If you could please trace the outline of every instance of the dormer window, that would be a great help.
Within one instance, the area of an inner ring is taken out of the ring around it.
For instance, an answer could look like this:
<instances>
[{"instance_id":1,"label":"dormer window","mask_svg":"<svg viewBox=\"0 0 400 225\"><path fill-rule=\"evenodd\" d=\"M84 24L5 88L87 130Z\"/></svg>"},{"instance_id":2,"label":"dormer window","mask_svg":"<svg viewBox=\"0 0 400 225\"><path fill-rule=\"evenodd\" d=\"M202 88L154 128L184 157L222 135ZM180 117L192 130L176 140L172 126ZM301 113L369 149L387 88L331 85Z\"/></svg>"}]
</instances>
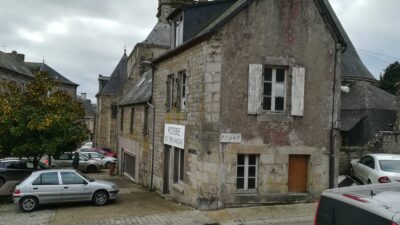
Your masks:
<instances>
[{"instance_id":1,"label":"dormer window","mask_svg":"<svg viewBox=\"0 0 400 225\"><path fill-rule=\"evenodd\" d=\"M183 43L183 16L178 16L174 23L174 28L175 44L175 48Z\"/></svg>"}]
</instances>

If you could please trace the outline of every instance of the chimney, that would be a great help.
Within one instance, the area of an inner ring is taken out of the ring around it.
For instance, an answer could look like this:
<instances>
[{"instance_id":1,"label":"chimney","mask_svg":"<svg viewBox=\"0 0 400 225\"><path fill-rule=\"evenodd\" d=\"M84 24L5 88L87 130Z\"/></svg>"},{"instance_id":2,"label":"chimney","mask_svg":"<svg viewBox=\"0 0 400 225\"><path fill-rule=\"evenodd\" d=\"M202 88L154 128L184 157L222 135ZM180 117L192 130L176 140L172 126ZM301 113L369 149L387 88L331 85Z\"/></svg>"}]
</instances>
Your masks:
<instances>
[{"instance_id":1,"label":"chimney","mask_svg":"<svg viewBox=\"0 0 400 225\"><path fill-rule=\"evenodd\" d=\"M13 58L19 62L23 63L25 60L25 56L24 54L20 54L15 50L14 50L10 53L9 53Z\"/></svg>"},{"instance_id":2,"label":"chimney","mask_svg":"<svg viewBox=\"0 0 400 225\"><path fill-rule=\"evenodd\" d=\"M86 101L87 93L81 93L81 97L84 101L85 99Z\"/></svg>"}]
</instances>

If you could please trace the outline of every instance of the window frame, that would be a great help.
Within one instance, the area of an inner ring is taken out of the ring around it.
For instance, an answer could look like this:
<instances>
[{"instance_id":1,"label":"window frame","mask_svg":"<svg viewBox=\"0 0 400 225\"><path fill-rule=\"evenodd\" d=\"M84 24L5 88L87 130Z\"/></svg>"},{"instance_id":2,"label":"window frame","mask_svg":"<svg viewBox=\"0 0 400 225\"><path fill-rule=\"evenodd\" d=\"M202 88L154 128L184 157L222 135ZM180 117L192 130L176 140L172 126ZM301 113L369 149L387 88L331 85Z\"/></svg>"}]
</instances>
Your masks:
<instances>
[{"instance_id":1,"label":"window frame","mask_svg":"<svg viewBox=\"0 0 400 225\"><path fill-rule=\"evenodd\" d=\"M286 66L272 65L263 65L262 87L261 100L261 110L265 112L274 113L279 113L281 114L286 112L287 107L286 107L288 96L287 97L289 67L288 69ZM281 110L277 110L276 107L276 98L278 98L279 97L283 97L283 109ZM283 70L284 72L284 81L282 82L277 81L277 70ZM276 89L277 85L280 85L278 84L283 84L283 96L277 96ZM265 84L267 83L271 84L271 94L266 96L265 91ZM270 98L270 108L269 110L264 108L265 104L265 98ZM266 71L267 69L271 69L271 80L269 81L266 80L267 73Z\"/></svg>"},{"instance_id":2,"label":"window frame","mask_svg":"<svg viewBox=\"0 0 400 225\"><path fill-rule=\"evenodd\" d=\"M31 184L33 186L46 186L44 185L49 186L60 185L60 181L59 172L49 172L51 171L42 173L33 180ZM56 174L57 179L58 183L56 184L43 184L42 181L42 175L44 175L45 174ZM40 179L40 184L35 184L36 180L37 180Z\"/></svg>"},{"instance_id":3,"label":"window frame","mask_svg":"<svg viewBox=\"0 0 400 225\"><path fill-rule=\"evenodd\" d=\"M166 87L167 91L166 89L166 111L168 112L172 111L174 102L174 91L175 75L173 74L171 74L167 76Z\"/></svg>"},{"instance_id":4,"label":"window frame","mask_svg":"<svg viewBox=\"0 0 400 225\"><path fill-rule=\"evenodd\" d=\"M133 134L134 129L135 117L135 111L136 113L135 107L131 107L130 118L130 134Z\"/></svg>"},{"instance_id":5,"label":"window frame","mask_svg":"<svg viewBox=\"0 0 400 225\"><path fill-rule=\"evenodd\" d=\"M183 32L184 22L183 15L178 15L174 21L174 46L177 47L183 44Z\"/></svg>"},{"instance_id":6,"label":"window frame","mask_svg":"<svg viewBox=\"0 0 400 225\"><path fill-rule=\"evenodd\" d=\"M237 192L249 192L253 193L258 191L258 179L259 171L258 173L259 167L259 155L257 154L237 154L236 176L236 186ZM254 178L255 180L255 187L250 189L248 183L249 185L249 178ZM249 177L249 168L251 167L255 167L255 176ZM249 165L249 156L254 156L255 158L255 164L253 165ZM243 177L239 177L239 166L244 168L244 172ZM243 188L239 188L238 185L238 179L240 178L244 179L243 180ZM244 163L243 165L239 165L239 158L240 156L244 156Z\"/></svg>"},{"instance_id":7,"label":"window frame","mask_svg":"<svg viewBox=\"0 0 400 225\"><path fill-rule=\"evenodd\" d=\"M182 72L178 72L177 85L177 94L178 92L177 99L178 104L179 102L179 107L178 111L183 112L187 111L186 110L187 96L187 76L186 71L180 71Z\"/></svg>"}]
</instances>

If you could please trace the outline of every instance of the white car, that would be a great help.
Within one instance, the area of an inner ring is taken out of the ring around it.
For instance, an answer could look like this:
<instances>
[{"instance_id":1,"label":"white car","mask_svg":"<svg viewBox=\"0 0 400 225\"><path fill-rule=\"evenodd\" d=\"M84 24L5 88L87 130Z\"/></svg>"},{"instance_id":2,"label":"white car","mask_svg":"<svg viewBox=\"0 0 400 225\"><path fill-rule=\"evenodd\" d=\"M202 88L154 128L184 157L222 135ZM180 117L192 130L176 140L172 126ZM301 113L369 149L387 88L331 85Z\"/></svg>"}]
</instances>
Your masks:
<instances>
[{"instance_id":1,"label":"white car","mask_svg":"<svg viewBox=\"0 0 400 225\"><path fill-rule=\"evenodd\" d=\"M364 156L359 160L352 160L351 162L350 175L356 178L365 184L381 183L400 182L400 155L390 154L369 154Z\"/></svg>"},{"instance_id":2,"label":"white car","mask_svg":"<svg viewBox=\"0 0 400 225\"><path fill-rule=\"evenodd\" d=\"M117 161L117 159L113 157L107 156L105 156L97 152L85 152L81 151L80 154L88 158L88 159L95 160L101 163L104 168L109 168L110 164L112 163L116 163Z\"/></svg>"},{"instance_id":3,"label":"white car","mask_svg":"<svg viewBox=\"0 0 400 225\"><path fill-rule=\"evenodd\" d=\"M93 147L93 142L89 142L85 143L85 144L81 146L81 149L89 149Z\"/></svg>"}]
</instances>

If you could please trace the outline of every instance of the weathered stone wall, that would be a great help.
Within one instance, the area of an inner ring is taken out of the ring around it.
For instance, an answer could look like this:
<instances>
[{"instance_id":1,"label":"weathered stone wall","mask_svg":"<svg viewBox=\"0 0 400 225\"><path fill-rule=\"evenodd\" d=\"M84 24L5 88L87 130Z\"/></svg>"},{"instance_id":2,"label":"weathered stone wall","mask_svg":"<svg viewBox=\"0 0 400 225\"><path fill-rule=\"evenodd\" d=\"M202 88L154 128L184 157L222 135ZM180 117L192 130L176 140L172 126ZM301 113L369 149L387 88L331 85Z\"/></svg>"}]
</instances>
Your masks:
<instances>
[{"instance_id":1,"label":"weathered stone wall","mask_svg":"<svg viewBox=\"0 0 400 225\"><path fill-rule=\"evenodd\" d=\"M306 201L311 197L316 197L325 189L329 188L329 157L327 153L330 148L330 134L332 127L332 116L333 95L339 96L339 89L332 93L335 79L336 44L313 0L303 0L299 1L281 0L268 1L256 0L250 7L242 11L226 25L222 31L223 35L221 101L221 132L242 134L242 144L232 144L222 147L225 169L220 175L221 182L220 189L226 205L237 205L259 203ZM280 114L263 112L258 115L249 115L247 110L248 102L248 86L249 64L258 64L276 66L285 66L289 69L286 84L286 111ZM239 193L236 188L236 176L237 154L256 154L260 156L257 192L250 195L244 195ZM298 155L309 155L307 186L307 195L297 196L288 192L288 159L291 154ZM304 116L298 117L291 116L291 94L292 80L291 67L297 65L305 68L305 81ZM336 84L340 79L340 74L336 74Z\"/></svg>"},{"instance_id":2,"label":"weathered stone wall","mask_svg":"<svg viewBox=\"0 0 400 225\"><path fill-rule=\"evenodd\" d=\"M124 151L128 152L136 157L136 174L134 178L135 182L142 185L146 187L149 185L151 166L150 162L151 152L151 124L152 115L150 109L148 110L147 121L147 129L145 129L145 125L144 121L146 117L145 114L146 110L145 109L146 105L134 105L136 106L120 107L124 109L124 126L123 130L119 132L120 138L119 136L120 141L119 146L121 153ZM131 111L133 107L135 110L133 131L132 134L130 130L131 116Z\"/></svg>"},{"instance_id":3,"label":"weathered stone wall","mask_svg":"<svg viewBox=\"0 0 400 225\"><path fill-rule=\"evenodd\" d=\"M98 111L96 119L97 120L96 125L96 141L95 145L99 147L110 147L111 141L110 135L110 131L112 124L111 112L112 96L98 96Z\"/></svg>"},{"instance_id":4,"label":"weathered stone wall","mask_svg":"<svg viewBox=\"0 0 400 225\"><path fill-rule=\"evenodd\" d=\"M345 175L349 174L351 160L355 159L359 159L366 154L377 153L400 154L400 131L382 131L377 134L374 139L369 142L366 146L360 147L343 147L340 149L339 160L340 165L339 166L339 175Z\"/></svg>"},{"instance_id":5,"label":"weathered stone wall","mask_svg":"<svg viewBox=\"0 0 400 225\"><path fill-rule=\"evenodd\" d=\"M155 171L155 183L157 188L161 190L163 186L164 158L164 145L163 141L165 124L176 124L185 126L185 135L184 184L174 184L171 177L169 180L170 188L170 195L177 200L196 207L200 207L205 202L212 203L216 209L217 203L213 200L218 198L216 195L218 163L218 153L212 150L218 146L219 128L220 79L221 43L219 35L214 37L178 55L159 64L155 74L155 90L153 98L156 110L156 116ZM186 71L187 75L187 104L185 112L177 112L175 106L171 111L167 113L165 104L166 100L166 87L167 75L176 74L182 71ZM210 209L210 203L206 205Z\"/></svg>"}]
</instances>

